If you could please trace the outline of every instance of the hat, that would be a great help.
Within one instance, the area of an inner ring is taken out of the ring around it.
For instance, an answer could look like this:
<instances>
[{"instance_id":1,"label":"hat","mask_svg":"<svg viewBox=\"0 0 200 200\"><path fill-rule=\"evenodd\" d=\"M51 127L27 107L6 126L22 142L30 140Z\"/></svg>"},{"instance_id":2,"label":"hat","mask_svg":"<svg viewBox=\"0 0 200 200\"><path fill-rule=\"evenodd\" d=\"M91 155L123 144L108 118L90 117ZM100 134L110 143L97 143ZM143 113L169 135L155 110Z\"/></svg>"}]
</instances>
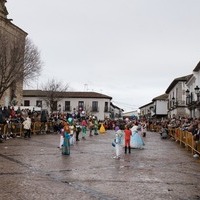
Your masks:
<instances>
[{"instance_id":1,"label":"hat","mask_svg":"<svg viewBox=\"0 0 200 200\"><path fill-rule=\"evenodd\" d=\"M119 126L116 126L115 129L115 131L118 131L119 130Z\"/></svg>"}]
</instances>

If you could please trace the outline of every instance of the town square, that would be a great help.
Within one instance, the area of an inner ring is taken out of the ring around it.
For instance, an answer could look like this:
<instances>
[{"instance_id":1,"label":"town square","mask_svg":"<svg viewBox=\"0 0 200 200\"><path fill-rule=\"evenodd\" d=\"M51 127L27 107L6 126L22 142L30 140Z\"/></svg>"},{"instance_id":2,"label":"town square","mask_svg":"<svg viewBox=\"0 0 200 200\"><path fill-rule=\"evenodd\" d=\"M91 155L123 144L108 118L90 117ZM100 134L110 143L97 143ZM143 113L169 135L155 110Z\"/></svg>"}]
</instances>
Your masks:
<instances>
[{"instance_id":1,"label":"town square","mask_svg":"<svg viewBox=\"0 0 200 200\"><path fill-rule=\"evenodd\" d=\"M71 1L25 0L0 0L0 180L0 200L7 200L115 200L200 200L200 62L199 51L200 15L199 10L200 2L196 0L126 0L75 0Z\"/></svg>"}]
</instances>

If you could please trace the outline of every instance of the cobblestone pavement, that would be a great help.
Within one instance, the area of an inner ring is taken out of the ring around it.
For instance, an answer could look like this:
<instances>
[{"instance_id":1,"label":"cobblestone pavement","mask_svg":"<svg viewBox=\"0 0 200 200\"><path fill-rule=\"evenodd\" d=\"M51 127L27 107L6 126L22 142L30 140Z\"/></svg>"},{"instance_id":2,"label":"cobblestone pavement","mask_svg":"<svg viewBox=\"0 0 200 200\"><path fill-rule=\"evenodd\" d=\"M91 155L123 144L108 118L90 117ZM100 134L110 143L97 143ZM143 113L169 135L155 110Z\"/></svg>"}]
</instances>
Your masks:
<instances>
[{"instance_id":1,"label":"cobblestone pavement","mask_svg":"<svg viewBox=\"0 0 200 200\"><path fill-rule=\"evenodd\" d=\"M71 156L65 156L61 155L61 150L57 147L59 143L59 134L41 135L34 135L31 139L27 140L20 138L11 139L5 142L0 144L0 200L75 200L79 199L84 200L90 200L94 199L105 200L166 200L170 199L175 200L195 200L200 199L200 159L193 158L191 153L174 141L170 139L166 140L161 140L158 133L148 132L145 141L145 146L144 150L132 149L131 154L123 155L120 160L113 159L114 149L111 144L114 137L114 131L107 131L107 133L91 137L80 141L71 148Z\"/></svg>"}]
</instances>

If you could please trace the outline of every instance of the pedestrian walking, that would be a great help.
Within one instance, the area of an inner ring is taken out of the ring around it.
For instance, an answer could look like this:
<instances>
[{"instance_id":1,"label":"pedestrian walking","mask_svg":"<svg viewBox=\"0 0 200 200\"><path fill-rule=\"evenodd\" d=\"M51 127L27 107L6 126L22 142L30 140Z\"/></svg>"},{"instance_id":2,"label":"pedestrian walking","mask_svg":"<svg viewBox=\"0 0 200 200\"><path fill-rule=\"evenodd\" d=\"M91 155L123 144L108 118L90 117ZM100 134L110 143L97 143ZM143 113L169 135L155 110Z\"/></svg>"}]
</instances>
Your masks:
<instances>
[{"instance_id":1,"label":"pedestrian walking","mask_svg":"<svg viewBox=\"0 0 200 200\"><path fill-rule=\"evenodd\" d=\"M131 153L131 149L130 142L132 133L129 127L130 126L126 126L124 131L125 137L124 135L125 145L125 155L127 152L127 147L129 151L129 153Z\"/></svg>"}]
</instances>

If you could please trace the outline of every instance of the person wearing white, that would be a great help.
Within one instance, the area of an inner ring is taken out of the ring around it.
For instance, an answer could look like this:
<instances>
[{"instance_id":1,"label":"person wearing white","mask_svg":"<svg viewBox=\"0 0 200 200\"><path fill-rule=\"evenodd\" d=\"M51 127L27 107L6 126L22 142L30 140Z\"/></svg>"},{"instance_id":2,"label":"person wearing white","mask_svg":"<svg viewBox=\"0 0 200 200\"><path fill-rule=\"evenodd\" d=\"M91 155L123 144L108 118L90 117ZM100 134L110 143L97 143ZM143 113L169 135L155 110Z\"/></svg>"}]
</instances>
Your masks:
<instances>
[{"instance_id":1,"label":"person wearing white","mask_svg":"<svg viewBox=\"0 0 200 200\"><path fill-rule=\"evenodd\" d=\"M31 134L31 120L28 115L27 117L23 123L24 130L25 130L24 134L24 138L30 137L28 138L32 137L30 136Z\"/></svg>"},{"instance_id":2,"label":"person wearing white","mask_svg":"<svg viewBox=\"0 0 200 200\"><path fill-rule=\"evenodd\" d=\"M136 148L143 149L144 144L145 145L143 140L138 131L138 126L134 124L132 128L131 129L132 133L131 140L131 146L132 148Z\"/></svg>"},{"instance_id":3,"label":"person wearing white","mask_svg":"<svg viewBox=\"0 0 200 200\"><path fill-rule=\"evenodd\" d=\"M113 158L120 159L120 155L122 150L122 142L123 134L122 129L121 131L117 125L115 128L115 144L116 156Z\"/></svg>"},{"instance_id":4,"label":"person wearing white","mask_svg":"<svg viewBox=\"0 0 200 200\"><path fill-rule=\"evenodd\" d=\"M59 147L61 150L64 140L64 128L61 129L60 138L60 142Z\"/></svg>"}]
</instances>

